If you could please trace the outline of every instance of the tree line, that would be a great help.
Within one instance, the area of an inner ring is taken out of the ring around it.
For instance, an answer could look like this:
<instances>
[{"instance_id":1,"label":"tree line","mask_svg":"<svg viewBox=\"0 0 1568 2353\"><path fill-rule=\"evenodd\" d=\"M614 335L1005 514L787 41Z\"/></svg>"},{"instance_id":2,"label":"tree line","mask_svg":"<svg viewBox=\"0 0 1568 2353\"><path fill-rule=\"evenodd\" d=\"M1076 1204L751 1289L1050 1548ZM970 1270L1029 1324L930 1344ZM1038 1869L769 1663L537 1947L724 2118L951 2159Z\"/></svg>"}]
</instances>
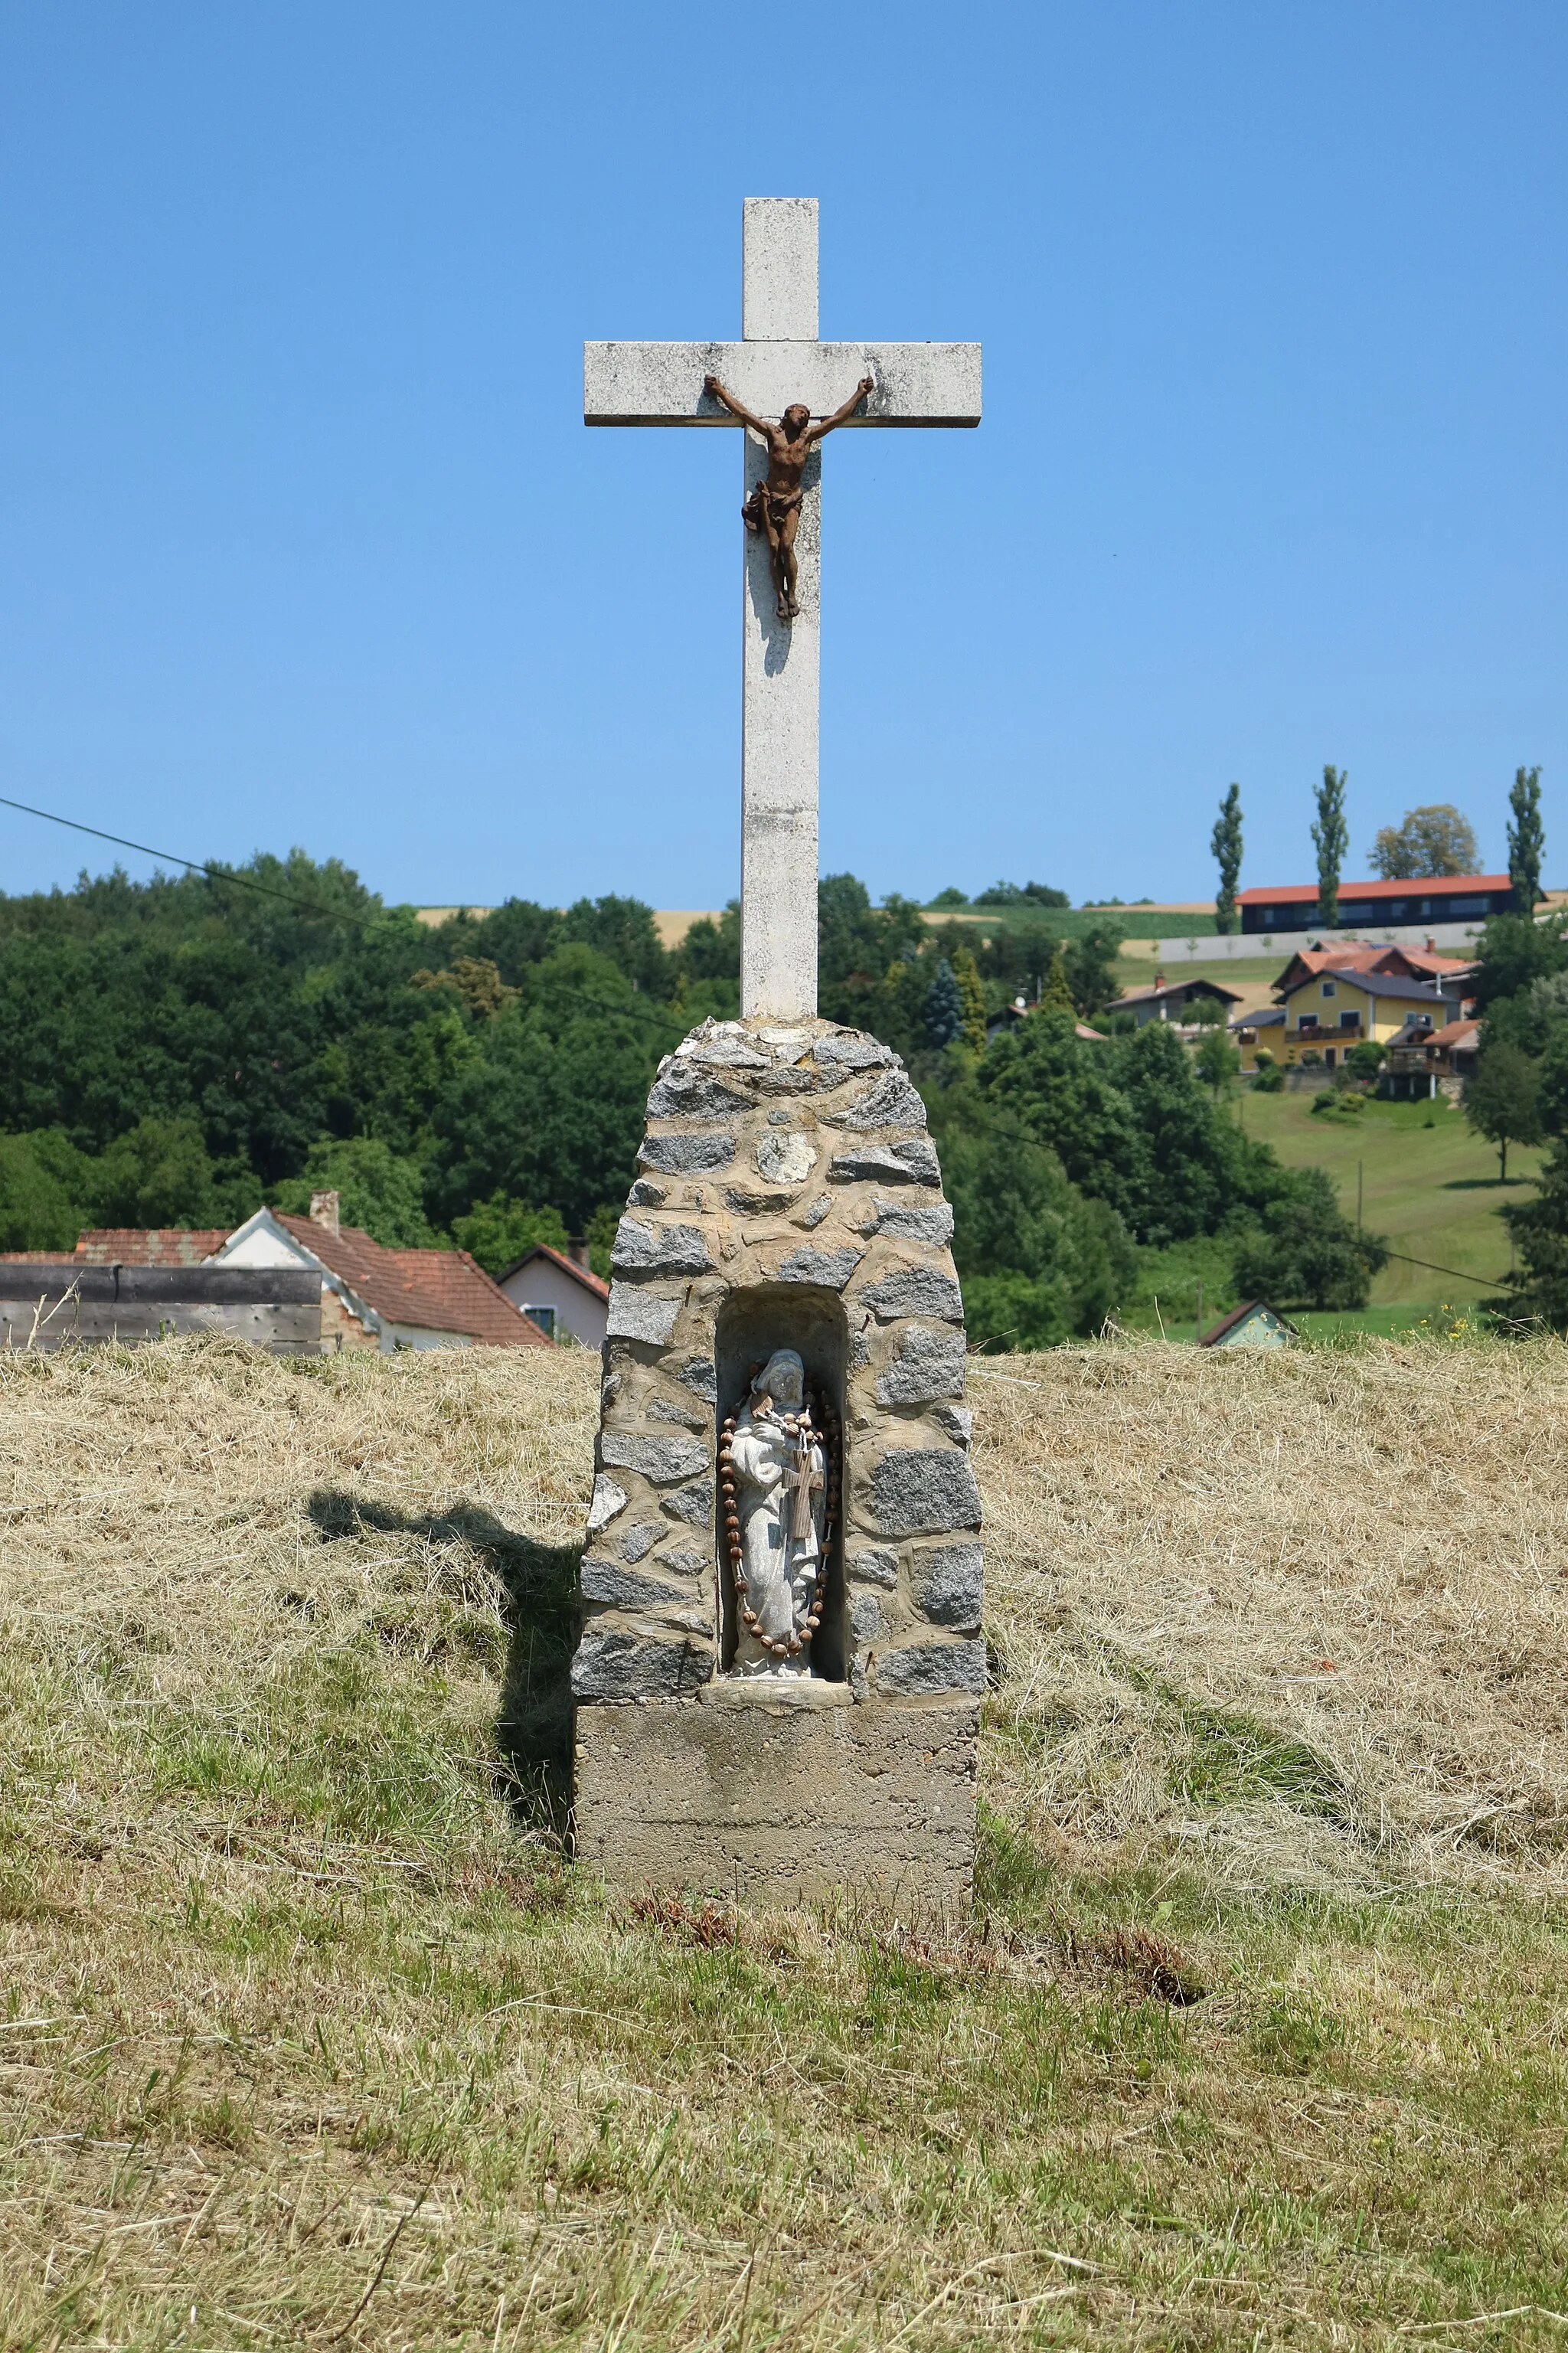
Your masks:
<instances>
[{"instance_id":1,"label":"tree line","mask_svg":"<svg viewBox=\"0 0 1568 2353\"><path fill-rule=\"evenodd\" d=\"M69 1251L84 1225L232 1227L262 1204L301 1212L317 1187L340 1190L344 1220L396 1247L454 1240L495 1271L531 1243L585 1232L601 1269L630 1180L654 1069L692 1025L738 1009L739 909L698 923L669 950L640 902L609 895L559 911L521 900L428 926L410 908L384 906L345 866L297 853L218 872L134 883L119 871L63 892L0 898L0 1248ZM864 883L842 874L820 884L820 1003L826 1018L872 1031L902 1054L923 1093L943 1159L974 1337L1002 1345L1039 1345L1093 1331L1138 1293L1158 1254L1198 1246L1223 1258L1234 1281L1289 1303L1356 1303L1378 1260L1378 1246L1345 1225L1324 1182L1248 1142L1178 1040L1159 1024L1119 1039L1079 1034L1115 994L1118 933L1111 921L1071 940L1052 937L1048 904L1002 896L984 923L933 922L896 895L874 905Z\"/></svg>"}]
</instances>

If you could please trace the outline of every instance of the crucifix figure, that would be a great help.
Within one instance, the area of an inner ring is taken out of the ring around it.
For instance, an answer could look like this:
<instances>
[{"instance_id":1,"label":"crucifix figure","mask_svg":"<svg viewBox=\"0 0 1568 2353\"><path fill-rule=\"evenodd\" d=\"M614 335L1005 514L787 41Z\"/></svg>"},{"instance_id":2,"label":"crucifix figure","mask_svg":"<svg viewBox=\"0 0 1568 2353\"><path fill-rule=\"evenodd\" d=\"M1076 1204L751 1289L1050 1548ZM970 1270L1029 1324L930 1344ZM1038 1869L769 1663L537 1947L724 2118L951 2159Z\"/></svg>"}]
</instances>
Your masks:
<instances>
[{"instance_id":1,"label":"crucifix figure","mask_svg":"<svg viewBox=\"0 0 1568 2353\"><path fill-rule=\"evenodd\" d=\"M827 343L817 340L817 204L812 199L752 199L742 206L742 339L737 343L591 343L584 345L584 420L592 426L750 427L768 438L763 447L747 433L743 636L742 1014L793 1021L816 1015L819 669L820 438L833 427L976 427L980 420L980 346L951 343ZM845 386L860 380L853 403L844 403Z\"/></svg>"},{"instance_id":2,"label":"crucifix figure","mask_svg":"<svg viewBox=\"0 0 1568 2353\"><path fill-rule=\"evenodd\" d=\"M803 477L809 452L830 432L848 420L863 399L876 389L872 376L864 376L850 398L818 425L812 427L810 409L803 403L792 403L775 427L754 416L710 374L704 386L735 418L760 437L769 451L768 476L752 489L741 512L749 533L766 533L776 597L776 617L792 621L798 613L796 559L794 551L803 495Z\"/></svg>"}]
</instances>

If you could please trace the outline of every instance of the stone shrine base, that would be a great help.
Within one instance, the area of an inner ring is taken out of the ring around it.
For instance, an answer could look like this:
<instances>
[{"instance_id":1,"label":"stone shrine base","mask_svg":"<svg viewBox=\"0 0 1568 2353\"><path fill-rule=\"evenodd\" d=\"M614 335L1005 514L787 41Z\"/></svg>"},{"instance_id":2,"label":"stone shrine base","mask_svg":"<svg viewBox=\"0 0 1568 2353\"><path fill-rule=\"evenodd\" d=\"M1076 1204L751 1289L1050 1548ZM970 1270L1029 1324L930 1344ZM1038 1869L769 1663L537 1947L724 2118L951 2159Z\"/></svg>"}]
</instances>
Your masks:
<instances>
[{"instance_id":1,"label":"stone shrine base","mask_svg":"<svg viewBox=\"0 0 1568 2353\"><path fill-rule=\"evenodd\" d=\"M966 1696L887 1703L820 1680L768 1683L718 1679L691 1696L578 1710L574 1740L578 1857L616 1886L636 1894L653 1887L766 1907L816 1904L839 1897L871 1902L902 1920L955 1917L969 1906L973 1880L978 1702Z\"/></svg>"}]
</instances>

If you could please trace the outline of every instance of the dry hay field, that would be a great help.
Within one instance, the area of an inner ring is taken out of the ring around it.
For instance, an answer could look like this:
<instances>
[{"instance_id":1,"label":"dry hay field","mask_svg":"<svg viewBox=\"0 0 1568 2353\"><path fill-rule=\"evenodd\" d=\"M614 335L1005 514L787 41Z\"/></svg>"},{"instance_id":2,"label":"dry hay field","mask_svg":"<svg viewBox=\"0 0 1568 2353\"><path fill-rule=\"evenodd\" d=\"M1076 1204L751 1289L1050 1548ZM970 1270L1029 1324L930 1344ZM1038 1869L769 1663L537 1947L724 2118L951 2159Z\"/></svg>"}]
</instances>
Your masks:
<instances>
[{"instance_id":1,"label":"dry hay field","mask_svg":"<svg viewBox=\"0 0 1568 2353\"><path fill-rule=\"evenodd\" d=\"M595 2348L1568 2345L1568 1352L1550 1342L1226 1354L1121 1343L975 1367L976 1457L987 1510L994 1686L985 1708L983 1862L973 1916L936 1936L864 1914L763 1917L613 1901L563 1858L555 1758L597 1389L593 1358L480 1353L279 1363L220 1341L0 1362L0 2342L11 2347Z\"/></svg>"}]
</instances>

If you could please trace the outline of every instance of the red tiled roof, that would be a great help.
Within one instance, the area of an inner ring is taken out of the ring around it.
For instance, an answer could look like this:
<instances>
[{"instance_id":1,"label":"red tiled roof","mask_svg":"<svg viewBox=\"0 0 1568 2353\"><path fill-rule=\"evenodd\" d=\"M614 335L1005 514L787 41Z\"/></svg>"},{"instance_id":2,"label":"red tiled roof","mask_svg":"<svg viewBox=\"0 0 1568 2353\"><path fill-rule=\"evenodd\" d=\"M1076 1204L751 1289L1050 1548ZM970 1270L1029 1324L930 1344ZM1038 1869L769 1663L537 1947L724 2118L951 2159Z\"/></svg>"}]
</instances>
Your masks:
<instances>
[{"instance_id":1,"label":"red tiled roof","mask_svg":"<svg viewBox=\"0 0 1568 2353\"><path fill-rule=\"evenodd\" d=\"M379 1244L362 1229L346 1227L335 1232L307 1217L273 1212L278 1223L384 1319L421 1328L458 1333L487 1345L509 1346L554 1345L537 1325L521 1313L466 1251L426 1249L390 1250Z\"/></svg>"},{"instance_id":2,"label":"red tiled roof","mask_svg":"<svg viewBox=\"0 0 1568 2353\"><path fill-rule=\"evenodd\" d=\"M79 1235L74 1255L79 1261L95 1264L117 1263L155 1266L193 1266L211 1259L227 1240L231 1228L214 1229L86 1229Z\"/></svg>"},{"instance_id":3,"label":"red tiled roof","mask_svg":"<svg viewBox=\"0 0 1568 2353\"><path fill-rule=\"evenodd\" d=\"M1480 1025L1479 1018L1465 1018L1452 1021L1426 1034L1425 1041L1428 1048L1436 1046L1451 1050L1464 1044L1479 1031Z\"/></svg>"},{"instance_id":4,"label":"red tiled roof","mask_svg":"<svg viewBox=\"0 0 1568 2353\"><path fill-rule=\"evenodd\" d=\"M1350 902L1383 899L1407 899L1414 895L1436 897L1507 892L1512 888L1510 875L1499 874L1424 877L1341 883L1339 893L1341 901ZM1321 895L1318 884L1249 888L1236 894L1238 905L1291 904L1316 905Z\"/></svg>"},{"instance_id":5,"label":"red tiled roof","mask_svg":"<svg viewBox=\"0 0 1568 2353\"><path fill-rule=\"evenodd\" d=\"M505 1282L536 1259L546 1258L564 1273L574 1279L595 1298L607 1304L609 1297L609 1285L589 1269L581 1265L549 1246L541 1243L533 1246L505 1270L500 1280Z\"/></svg>"}]
</instances>

